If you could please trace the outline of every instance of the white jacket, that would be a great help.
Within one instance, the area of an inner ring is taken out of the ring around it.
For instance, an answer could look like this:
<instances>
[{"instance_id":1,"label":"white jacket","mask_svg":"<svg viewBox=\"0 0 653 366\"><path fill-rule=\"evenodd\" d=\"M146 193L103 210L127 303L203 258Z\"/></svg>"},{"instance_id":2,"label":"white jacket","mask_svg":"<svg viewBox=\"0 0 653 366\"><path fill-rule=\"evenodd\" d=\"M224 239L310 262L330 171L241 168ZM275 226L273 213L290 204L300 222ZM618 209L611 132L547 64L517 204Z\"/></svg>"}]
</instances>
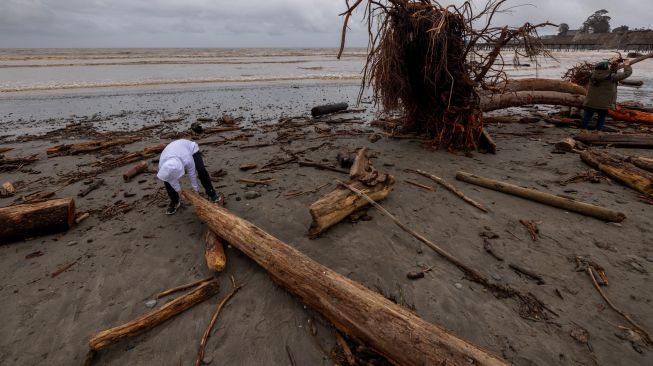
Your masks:
<instances>
[{"instance_id":1,"label":"white jacket","mask_svg":"<svg viewBox=\"0 0 653 366\"><path fill-rule=\"evenodd\" d=\"M177 192L181 192L181 186L179 180L184 174L184 170L188 174L193 190L198 192L199 188L197 180L197 175L193 155L199 151L198 144L189 140L182 139L174 141L167 145L160 155L159 164L159 169L157 175L159 179L170 184Z\"/></svg>"}]
</instances>

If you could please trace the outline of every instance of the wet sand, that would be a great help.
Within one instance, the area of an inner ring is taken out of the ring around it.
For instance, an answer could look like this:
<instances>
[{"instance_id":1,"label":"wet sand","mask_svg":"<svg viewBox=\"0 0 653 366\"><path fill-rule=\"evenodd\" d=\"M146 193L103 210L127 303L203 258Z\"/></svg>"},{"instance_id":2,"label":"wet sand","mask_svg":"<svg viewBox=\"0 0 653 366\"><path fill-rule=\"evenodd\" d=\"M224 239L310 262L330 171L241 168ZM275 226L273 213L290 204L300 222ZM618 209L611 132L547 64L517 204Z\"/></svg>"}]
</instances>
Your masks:
<instances>
[{"instance_id":1,"label":"wet sand","mask_svg":"<svg viewBox=\"0 0 653 366\"><path fill-rule=\"evenodd\" d=\"M57 175L79 170L110 152L133 151L162 142L161 134L185 130L199 116L220 117L224 112L244 119L240 124L245 130L206 137L198 142L248 135L224 145L201 145L209 172L226 171L214 185L227 196L227 209L248 220L322 264L412 308L426 320L442 326L517 365L647 365L653 363L650 347L637 352L631 343L615 336L627 323L604 303L585 272L575 272L575 255L589 256L604 267L611 284L605 290L610 299L647 329L653 329L650 277L653 266L653 209L632 190L614 182L559 184L561 180L590 169L576 154L552 154L554 143L577 132L574 128L551 128L546 121L488 126L499 147L496 155L474 153L470 156L431 149L416 141L383 138L373 144L368 137L379 131L356 121L338 124L299 118L280 127L269 127L285 116L309 116L310 107L327 102L356 101L357 84L297 84L213 89L105 92L21 97L0 100L0 147L14 147L7 155L16 157L40 152L41 159L24 172L0 172L0 181L39 181L18 192L17 197L0 199L0 206L10 205L18 196L55 188L67 178ZM75 197L78 212L92 212L91 216L69 232L0 245L0 295L4 300L0 315L0 364L24 365L45 364L57 365L80 364L86 355L88 338L99 331L127 322L149 311L145 303L162 290L208 276L201 237L205 228L187 203L175 216L166 216L164 190L153 172L124 183L121 176L130 165L100 174L106 184L82 199L76 194L85 187L83 180L62 188L55 197ZM230 289L230 275L245 286L223 310L207 346L205 360L227 365L290 365L287 347L298 365L334 365L329 355L336 343L333 327L271 281L266 272L234 248L226 247L227 269L216 276L221 284L220 294L146 333L98 353L96 365L193 365L199 342L215 306ZM558 317L549 312L547 322L522 319L516 300L496 298L481 286L466 279L458 269L399 229L374 209L368 209L369 221L344 221L313 241L306 236L311 222L307 206L334 188L343 174L288 164L278 170L254 176L238 169L241 164L288 159L288 152L320 147L300 154L305 159L334 164L337 151L368 146L378 169L396 176L395 190L381 203L397 218L489 277L538 296ZM46 158L45 149L53 145L87 140L85 134L12 143L18 134L60 129L69 123L83 121L99 131L131 130L160 123L162 116L183 115L186 119L153 129L140 142L97 154ZM613 224L455 181L455 173L461 170L623 211L628 218L621 224ZM422 177L403 171L408 168L421 169L444 178L490 209L486 215L440 187L434 193L404 183L407 179L438 186ZM131 211L102 221L102 211L119 200L135 206ZM498 261L484 251L482 233L491 231L500 237L489 241L505 261ZM508 263L518 264L543 276L544 285L510 270ZM242 177L275 179L269 187L249 187L236 181ZM546 116L547 109L528 108L501 112L521 116ZM337 115L333 118L373 119L373 106L364 103L367 112ZM410 281L405 274L422 266L433 267L422 280ZM520 220L533 220L539 228L539 239L534 242ZM588 331L590 346L577 342L569 333L582 327ZM284 196L290 192L311 190L329 183L329 187L291 199ZM347 134L323 138L316 132L316 126ZM619 149L620 153L653 157L652 151ZM50 274L76 260L74 265L54 278ZM245 191L259 191L260 198L245 199ZM267 143L271 146L245 149L241 146ZM40 251L44 255L26 260L28 254Z\"/></svg>"}]
</instances>

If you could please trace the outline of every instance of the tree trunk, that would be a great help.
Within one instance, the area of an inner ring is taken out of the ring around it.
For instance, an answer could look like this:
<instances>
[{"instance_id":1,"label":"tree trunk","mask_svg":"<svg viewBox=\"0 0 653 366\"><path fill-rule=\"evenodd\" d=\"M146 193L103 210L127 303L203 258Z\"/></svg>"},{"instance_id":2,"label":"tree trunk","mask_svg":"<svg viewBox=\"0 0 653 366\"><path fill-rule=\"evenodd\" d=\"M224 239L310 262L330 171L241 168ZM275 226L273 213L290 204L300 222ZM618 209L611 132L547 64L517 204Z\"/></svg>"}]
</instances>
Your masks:
<instances>
[{"instance_id":1,"label":"tree trunk","mask_svg":"<svg viewBox=\"0 0 653 366\"><path fill-rule=\"evenodd\" d=\"M510 80L506 83L498 85L498 89L504 91L504 93L510 93L514 92L527 91L531 92L536 91L548 91L572 94L586 95L587 92L585 88L576 84L572 83L568 81L537 78L528 78L524 79Z\"/></svg>"},{"instance_id":2,"label":"tree trunk","mask_svg":"<svg viewBox=\"0 0 653 366\"><path fill-rule=\"evenodd\" d=\"M311 111L312 116L315 117L336 112L345 110L349 107L347 103L337 103L335 104L330 104L317 106L312 108Z\"/></svg>"},{"instance_id":3,"label":"tree trunk","mask_svg":"<svg viewBox=\"0 0 653 366\"><path fill-rule=\"evenodd\" d=\"M601 207L550 194L494 180L473 175L465 172L459 171L456 176L456 179L472 184L487 188L545 204L555 207L593 217L606 221L619 222L623 221L626 217L623 213L614 211Z\"/></svg>"},{"instance_id":4,"label":"tree trunk","mask_svg":"<svg viewBox=\"0 0 653 366\"><path fill-rule=\"evenodd\" d=\"M214 233L210 230L207 230L204 236L205 246L205 256L208 268L214 272L222 272L226 266L226 256L224 252L222 240Z\"/></svg>"},{"instance_id":5,"label":"tree trunk","mask_svg":"<svg viewBox=\"0 0 653 366\"><path fill-rule=\"evenodd\" d=\"M268 271L273 280L320 313L340 331L368 345L397 365L461 365L465 364L484 365L508 365L502 359L456 336L442 327L428 323L411 311L396 304L364 286L345 277L316 262L252 224L238 217L222 207L214 205L192 192L183 192L184 196L193 204L200 219L206 223L211 230L247 255Z\"/></svg>"},{"instance_id":6,"label":"tree trunk","mask_svg":"<svg viewBox=\"0 0 653 366\"><path fill-rule=\"evenodd\" d=\"M141 173L147 171L148 167L148 162L144 161L139 163L133 167L123 174L123 178L125 182L129 182L132 178Z\"/></svg>"},{"instance_id":7,"label":"tree trunk","mask_svg":"<svg viewBox=\"0 0 653 366\"><path fill-rule=\"evenodd\" d=\"M73 198L65 198L30 204L25 204L0 208L0 243L7 243L15 240L63 231L72 227L75 219L75 204Z\"/></svg>"},{"instance_id":8,"label":"tree trunk","mask_svg":"<svg viewBox=\"0 0 653 366\"><path fill-rule=\"evenodd\" d=\"M343 220L355 211L369 204L367 201L359 197L347 189L339 187L311 205L309 210L313 220L309 232L310 238L316 238L327 229ZM394 188L394 178L389 175L385 182L370 186L358 181L351 184L356 188L362 191L374 200L379 201L385 198Z\"/></svg>"},{"instance_id":9,"label":"tree trunk","mask_svg":"<svg viewBox=\"0 0 653 366\"><path fill-rule=\"evenodd\" d=\"M552 91L537 91L533 92L527 91L521 91L517 92L504 94L496 94L489 96L482 96L481 101L481 111L487 112L499 109L529 105L542 104L559 105L582 108L585 96L584 95L564 93Z\"/></svg>"},{"instance_id":10,"label":"tree trunk","mask_svg":"<svg viewBox=\"0 0 653 366\"><path fill-rule=\"evenodd\" d=\"M573 137L578 141L580 141L588 145L595 145L599 146L608 145L616 147L643 148L653 148L653 135L649 134L631 134L609 133L593 133L583 132Z\"/></svg>"},{"instance_id":11,"label":"tree trunk","mask_svg":"<svg viewBox=\"0 0 653 366\"><path fill-rule=\"evenodd\" d=\"M616 157L612 156L608 153L590 150L581 153L581 158L584 162L620 182L642 193L653 196L653 174L645 170L641 169L630 163L623 161Z\"/></svg>"},{"instance_id":12,"label":"tree trunk","mask_svg":"<svg viewBox=\"0 0 653 366\"><path fill-rule=\"evenodd\" d=\"M98 351L125 339L133 337L146 331L162 323L168 319L215 295L219 290L219 283L215 280L211 280L201 284L195 289L188 293L179 297L164 305L160 308L126 324L100 332L94 336L89 341L89 346L91 350Z\"/></svg>"}]
</instances>

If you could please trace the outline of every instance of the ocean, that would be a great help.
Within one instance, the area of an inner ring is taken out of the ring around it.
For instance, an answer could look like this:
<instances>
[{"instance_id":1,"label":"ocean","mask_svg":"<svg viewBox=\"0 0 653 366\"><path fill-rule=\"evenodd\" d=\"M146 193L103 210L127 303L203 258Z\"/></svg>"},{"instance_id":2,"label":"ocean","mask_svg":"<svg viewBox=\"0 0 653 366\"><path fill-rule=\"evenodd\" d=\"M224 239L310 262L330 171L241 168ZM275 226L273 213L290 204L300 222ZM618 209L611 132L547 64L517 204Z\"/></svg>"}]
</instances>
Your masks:
<instances>
[{"instance_id":1,"label":"ocean","mask_svg":"<svg viewBox=\"0 0 653 366\"><path fill-rule=\"evenodd\" d=\"M347 49L340 61L336 57L337 49L292 48L288 49L268 48L251 48L225 49L221 48L127 49L0 49L0 98L18 94L39 94L62 90L79 91L86 89L144 88L157 89L165 87L190 88L199 84L220 86L253 85L260 83L359 83L366 58L366 49ZM579 51L575 52L554 52L552 58L539 58L536 62L522 59L521 63L531 63L528 67L505 66L507 72L511 78L537 77L559 79L570 66L583 61L595 62L613 55L611 51ZM620 87L619 100L636 100L648 105L653 104L653 60L647 60L634 66L635 71L631 79L644 80L644 87ZM512 54L505 54L504 59L507 64L512 64Z\"/></svg>"}]
</instances>

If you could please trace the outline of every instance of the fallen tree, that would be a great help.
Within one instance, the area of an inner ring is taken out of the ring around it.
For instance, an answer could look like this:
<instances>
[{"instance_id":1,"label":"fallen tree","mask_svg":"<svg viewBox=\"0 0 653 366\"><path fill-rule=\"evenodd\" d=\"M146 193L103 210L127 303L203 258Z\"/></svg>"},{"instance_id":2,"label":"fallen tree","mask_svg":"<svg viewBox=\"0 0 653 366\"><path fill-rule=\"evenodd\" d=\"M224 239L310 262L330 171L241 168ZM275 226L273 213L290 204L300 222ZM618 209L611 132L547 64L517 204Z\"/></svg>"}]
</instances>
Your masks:
<instances>
[{"instance_id":1,"label":"fallen tree","mask_svg":"<svg viewBox=\"0 0 653 366\"><path fill-rule=\"evenodd\" d=\"M0 208L0 243L6 243L21 239L63 231L67 230L73 226L75 218L75 204L73 198L64 198L35 203L17 205L8 207Z\"/></svg>"},{"instance_id":2,"label":"fallen tree","mask_svg":"<svg viewBox=\"0 0 653 366\"><path fill-rule=\"evenodd\" d=\"M304 303L320 313L340 331L368 345L397 365L432 365L441 364L508 365L502 359L456 336L442 327L426 322L413 312L394 303L364 286L318 263L249 222L220 207L205 200L195 193L183 191L182 195L194 206L198 216L214 232L255 261L269 273L273 280L296 296Z\"/></svg>"}]
</instances>

